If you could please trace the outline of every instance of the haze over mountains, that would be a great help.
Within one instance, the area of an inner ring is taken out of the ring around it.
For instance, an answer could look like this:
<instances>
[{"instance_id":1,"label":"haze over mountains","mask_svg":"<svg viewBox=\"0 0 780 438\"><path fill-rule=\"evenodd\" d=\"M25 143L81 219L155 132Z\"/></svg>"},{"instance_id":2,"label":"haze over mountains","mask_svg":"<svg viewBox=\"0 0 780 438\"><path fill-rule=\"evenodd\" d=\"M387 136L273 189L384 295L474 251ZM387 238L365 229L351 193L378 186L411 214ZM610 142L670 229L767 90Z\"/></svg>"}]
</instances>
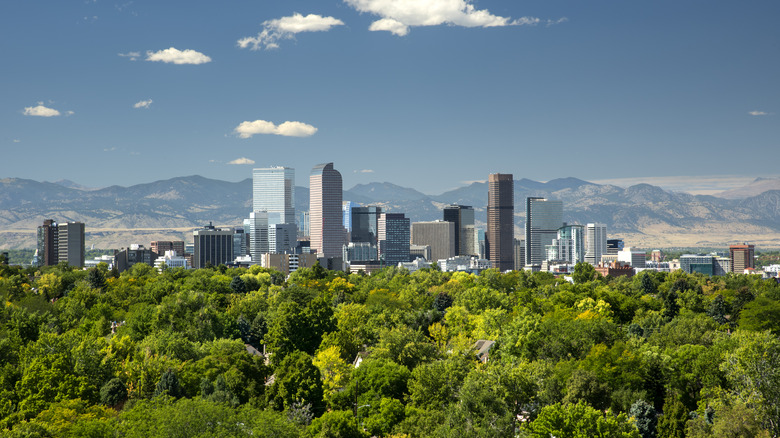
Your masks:
<instances>
[{"instance_id":1,"label":"haze over mountains","mask_svg":"<svg viewBox=\"0 0 780 438\"><path fill-rule=\"evenodd\" d=\"M81 221L87 224L87 244L100 248L112 248L164 238L191 239L191 229L208 224L231 226L240 225L251 209L251 178L235 183L194 176L187 176L127 187L85 188L70 181L53 183L14 178L0 179L0 248L35 248L35 229L46 217L61 221ZM649 184L639 184L627 188L592 183L574 178L562 178L543 183L526 179L515 180L515 212L516 236L522 236L526 196L541 196L562 200L564 204L564 220L571 223L601 222L607 224L609 236L624 238L628 246L653 247L723 246L744 240L765 247L780 247L780 179L758 179L744 188L723 192L719 197L670 192ZM442 219L441 206L453 203L474 206L478 225L485 226L488 183L476 182L435 196L389 183L360 184L344 192L344 199L360 203L381 205L386 211L406 213L413 221ZM309 188L296 186L295 199L297 212L308 210Z\"/></svg>"}]
</instances>

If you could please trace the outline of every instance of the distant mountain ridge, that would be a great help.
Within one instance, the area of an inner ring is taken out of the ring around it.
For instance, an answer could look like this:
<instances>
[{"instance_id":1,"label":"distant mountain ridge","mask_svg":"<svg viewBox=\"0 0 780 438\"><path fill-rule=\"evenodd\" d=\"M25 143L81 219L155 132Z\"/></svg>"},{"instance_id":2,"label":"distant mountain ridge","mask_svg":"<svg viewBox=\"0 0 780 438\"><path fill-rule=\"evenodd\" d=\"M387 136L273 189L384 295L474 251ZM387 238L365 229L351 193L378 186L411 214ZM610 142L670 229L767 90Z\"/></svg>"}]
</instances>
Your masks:
<instances>
[{"instance_id":1,"label":"distant mountain ridge","mask_svg":"<svg viewBox=\"0 0 780 438\"><path fill-rule=\"evenodd\" d=\"M233 226L240 225L252 208L252 187L250 178L237 182L227 182L193 175L126 187L114 186L97 189L85 189L53 183L14 178L0 179L0 247L34 247L34 230L47 218L63 221L83 220L94 233L93 237L101 246L99 235L110 235L113 229L132 235L133 230L174 230L184 236L188 230L210 223ZM647 184L639 184L627 188L592 183L575 178L563 178L544 182L522 179L514 181L516 235L521 237L525 214L524 209L526 196L539 196L563 200L565 221L571 223L607 223L609 235L622 236L636 244L673 243L676 235L703 242L740 239L765 239L767 244L780 246L780 190L770 190L745 199L731 199L672 192ZM344 192L344 199L364 204L380 205L388 212L403 212L414 221L442 219L442 206L453 203L474 206L477 223L485 226L488 186L487 182L477 182L437 195L426 195L414 189L387 183L358 184ZM309 190L305 187L295 187L295 205L298 212L308 210Z\"/></svg>"}]
</instances>

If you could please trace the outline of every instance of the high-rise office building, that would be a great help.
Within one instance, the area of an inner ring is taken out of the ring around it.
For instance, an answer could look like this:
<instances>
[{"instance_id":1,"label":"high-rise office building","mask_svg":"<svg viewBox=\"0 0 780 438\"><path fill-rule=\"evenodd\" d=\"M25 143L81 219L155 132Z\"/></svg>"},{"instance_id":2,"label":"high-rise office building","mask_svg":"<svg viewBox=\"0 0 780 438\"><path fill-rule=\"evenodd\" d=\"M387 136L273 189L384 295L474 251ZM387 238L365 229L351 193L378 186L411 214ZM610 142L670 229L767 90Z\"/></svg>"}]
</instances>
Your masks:
<instances>
[{"instance_id":1,"label":"high-rise office building","mask_svg":"<svg viewBox=\"0 0 780 438\"><path fill-rule=\"evenodd\" d=\"M750 244L743 244L741 245L732 245L729 247L730 255L730 262L731 272L742 274L746 269L750 268L755 269L754 249L754 245Z\"/></svg>"},{"instance_id":2,"label":"high-rise office building","mask_svg":"<svg viewBox=\"0 0 780 438\"><path fill-rule=\"evenodd\" d=\"M489 185L487 213L486 253L493 266L501 272L514 269L514 189L513 174L489 174Z\"/></svg>"},{"instance_id":3,"label":"high-rise office building","mask_svg":"<svg viewBox=\"0 0 780 438\"><path fill-rule=\"evenodd\" d=\"M431 249L431 262L435 262L443 259L447 259L456 255L455 250L455 223L447 221L431 221L427 222L416 222L411 224L411 245L428 245Z\"/></svg>"},{"instance_id":4,"label":"high-rise office building","mask_svg":"<svg viewBox=\"0 0 780 438\"><path fill-rule=\"evenodd\" d=\"M52 219L48 219L43 221L43 225L38 227L37 234L37 240L38 262L40 266L54 266L61 262L67 262L70 266L83 267L85 264L85 224L80 222L71 222L63 224L59 224Z\"/></svg>"},{"instance_id":5,"label":"high-rise office building","mask_svg":"<svg viewBox=\"0 0 780 438\"><path fill-rule=\"evenodd\" d=\"M342 204L343 226L349 236L352 230L352 221L353 219L352 208L359 207L361 204L351 201L343 201Z\"/></svg>"},{"instance_id":6,"label":"high-rise office building","mask_svg":"<svg viewBox=\"0 0 780 438\"><path fill-rule=\"evenodd\" d=\"M342 204L342 181L341 174L333 168L333 163L326 163L315 166L312 170L310 176L310 236L311 248L317 251L318 257L334 258L342 256L342 249L345 239L345 233L343 225Z\"/></svg>"},{"instance_id":7,"label":"high-rise office building","mask_svg":"<svg viewBox=\"0 0 780 438\"><path fill-rule=\"evenodd\" d=\"M294 199L295 177L294 169L285 167L272 167L268 168L253 168L253 211L267 211L269 224L295 224L295 206Z\"/></svg>"},{"instance_id":8,"label":"high-rise office building","mask_svg":"<svg viewBox=\"0 0 780 438\"><path fill-rule=\"evenodd\" d=\"M233 261L233 228L228 228L224 229L216 228L211 224L203 228L193 231L194 244L193 253L193 267L197 269L205 267L209 263L214 266L227 263Z\"/></svg>"},{"instance_id":9,"label":"high-rise office building","mask_svg":"<svg viewBox=\"0 0 780 438\"><path fill-rule=\"evenodd\" d=\"M518 271L523 270L525 262L525 247L524 240L520 239L514 239L514 250L515 264L514 269Z\"/></svg>"},{"instance_id":10,"label":"high-rise office building","mask_svg":"<svg viewBox=\"0 0 780 438\"><path fill-rule=\"evenodd\" d=\"M282 253L294 253L297 245L297 228L295 224L276 224L268 226L268 252L277 254Z\"/></svg>"},{"instance_id":11,"label":"high-rise office building","mask_svg":"<svg viewBox=\"0 0 780 438\"><path fill-rule=\"evenodd\" d=\"M382 211L381 207L373 206L366 206L364 207L356 206L351 207L351 242L367 242L376 245L378 240L378 221Z\"/></svg>"},{"instance_id":12,"label":"high-rise office building","mask_svg":"<svg viewBox=\"0 0 780 438\"><path fill-rule=\"evenodd\" d=\"M546 245L550 245L553 239L556 239L558 231L563 225L563 214L562 201L549 199L538 197L527 197L526 204L525 243L526 247L525 256L526 258L525 265L540 265L546 258Z\"/></svg>"},{"instance_id":13,"label":"high-rise office building","mask_svg":"<svg viewBox=\"0 0 780 438\"><path fill-rule=\"evenodd\" d=\"M268 212L264 211L256 211L250 213L249 222L250 248L249 252L251 257L254 262L259 262L262 254L271 252L269 245L269 225Z\"/></svg>"},{"instance_id":14,"label":"high-rise office building","mask_svg":"<svg viewBox=\"0 0 780 438\"><path fill-rule=\"evenodd\" d=\"M58 250L57 246L58 242L57 223L51 219L44 220L44 221L42 226L38 226L37 237L38 264L41 266L52 266L57 265L59 258Z\"/></svg>"},{"instance_id":15,"label":"high-rise office building","mask_svg":"<svg viewBox=\"0 0 780 438\"><path fill-rule=\"evenodd\" d=\"M71 266L83 267L85 263L85 224L80 222L70 222L57 225L58 241L58 246L59 262L66 262Z\"/></svg>"},{"instance_id":16,"label":"high-rise office building","mask_svg":"<svg viewBox=\"0 0 780 438\"><path fill-rule=\"evenodd\" d=\"M404 213L381 213L378 223L379 257L385 266L394 266L400 263L405 263L409 261L410 247L410 219L405 217Z\"/></svg>"},{"instance_id":17,"label":"high-rise office building","mask_svg":"<svg viewBox=\"0 0 780 438\"><path fill-rule=\"evenodd\" d=\"M575 264L584 261L585 251L585 233L584 226L580 225L565 225L557 230L557 236L548 247L547 255L546 259L549 261L553 260L562 261L569 264Z\"/></svg>"},{"instance_id":18,"label":"high-rise office building","mask_svg":"<svg viewBox=\"0 0 780 438\"><path fill-rule=\"evenodd\" d=\"M586 245L585 262L595 266L599 265L602 255L607 255L607 228L605 224L591 223L586 224Z\"/></svg>"},{"instance_id":19,"label":"high-rise office building","mask_svg":"<svg viewBox=\"0 0 780 438\"><path fill-rule=\"evenodd\" d=\"M455 251L456 255L477 255L474 246L474 210L471 206L455 205L451 205L443 208L443 220L455 223Z\"/></svg>"}]
</instances>

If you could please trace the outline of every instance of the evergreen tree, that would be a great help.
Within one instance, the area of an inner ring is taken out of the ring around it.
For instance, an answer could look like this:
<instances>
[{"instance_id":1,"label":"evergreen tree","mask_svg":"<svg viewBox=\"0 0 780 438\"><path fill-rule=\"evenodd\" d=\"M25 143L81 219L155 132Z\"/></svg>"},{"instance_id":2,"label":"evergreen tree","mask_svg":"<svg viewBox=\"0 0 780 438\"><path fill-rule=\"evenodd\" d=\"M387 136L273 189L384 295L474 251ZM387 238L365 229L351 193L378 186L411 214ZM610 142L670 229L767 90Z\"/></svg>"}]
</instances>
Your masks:
<instances>
[{"instance_id":1,"label":"evergreen tree","mask_svg":"<svg viewBox=\"0 0 780 438\"><path fill-rule=\"evenodd\" d=\"M155 397L162 395L167 395L176 398L181 398L184 394L179 382L178 378L175 372L169 369L163 373L160 380L157 384L154 394Z\"/></svg>"},{"instance_id":2,"label":"evergreen tree","mask_svg":"<svg viewBox=\"0 0 780 438\"><path fill-rule=\"evenodd\" d=\"M642 438L655 438L657 425L658 422L657 413L654 407L643 400L638 400L630 407L629 415L633 418Z\"/></svg>"}]
</instances>

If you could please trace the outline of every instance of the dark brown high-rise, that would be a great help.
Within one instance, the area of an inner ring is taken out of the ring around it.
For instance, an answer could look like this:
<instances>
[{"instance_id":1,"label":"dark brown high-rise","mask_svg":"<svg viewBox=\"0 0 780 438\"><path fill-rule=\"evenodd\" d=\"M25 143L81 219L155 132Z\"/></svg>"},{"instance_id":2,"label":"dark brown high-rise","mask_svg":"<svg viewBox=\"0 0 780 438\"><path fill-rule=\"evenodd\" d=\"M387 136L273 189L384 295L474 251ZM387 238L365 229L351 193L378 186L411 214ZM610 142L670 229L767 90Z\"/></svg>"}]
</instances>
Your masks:
<instances>
[{"instance_id":1,"label":"dark brown high-rise","mask_svg":"<svg viewBox=\"0 0 780 438\"><path fill-rule=\"evenodd\" d=\"M489 187L487 213L486 251L493 266L502 272L514 269L514 207L513 174L489 174Z\"/></svg>"}]
</instances>

